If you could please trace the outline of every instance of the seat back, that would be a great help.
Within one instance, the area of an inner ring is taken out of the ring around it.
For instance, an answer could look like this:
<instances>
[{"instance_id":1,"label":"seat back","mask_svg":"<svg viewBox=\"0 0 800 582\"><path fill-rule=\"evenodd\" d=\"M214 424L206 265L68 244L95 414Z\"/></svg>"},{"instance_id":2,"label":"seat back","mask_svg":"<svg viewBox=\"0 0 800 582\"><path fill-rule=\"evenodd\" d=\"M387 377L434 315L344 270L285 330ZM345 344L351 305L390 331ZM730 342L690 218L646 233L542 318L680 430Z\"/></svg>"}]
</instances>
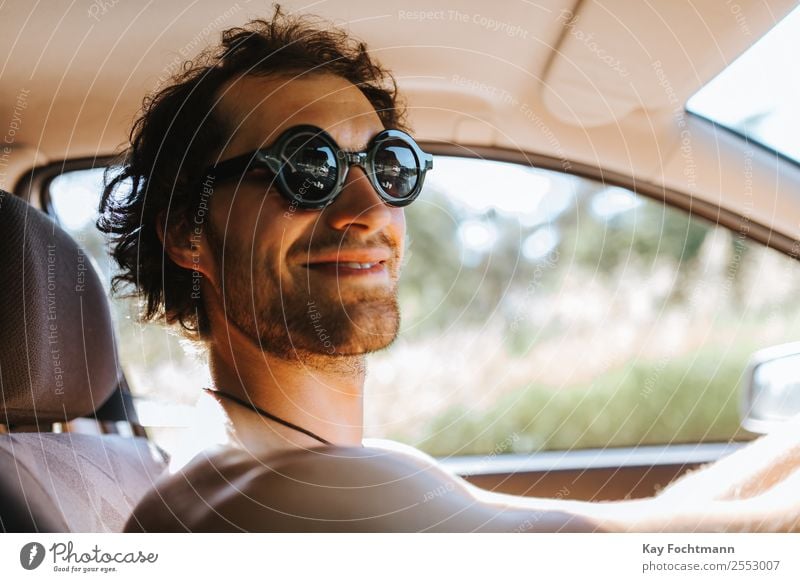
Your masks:
<instances>
[{"instance_id":1,"label":"seat back","mask_svg":"<svg viewBox=\"0 0 800 582\"><path fill-rule=\"evenodd\" d=\"M145 438L50 432L54 422L67 427L73 419L93 415L101 408L106 421L109 408L102 406L113 398L124 403L119 391L124 382L118 361L107 295L86 253L50 218L13 195L0 191L0 426L0 466L0 531L120 531L133 507L165 467L165 461ZM111 406L112 411L126 407Z\"/></svg>"},{"instance_id":2,"label":"seat back","mask_svg":"<svg viewBox=\"0 0 800 582\"><path fill-rule=\"evenodd\" d=\"M150 489L164 469L164 461L159 451L145 439L106 435L99 436L69 433L19 433L0 436L0 504L8 509L0 517L5 531L112 532L119 532L143 494Z\"/></svg>"}]
</instances>

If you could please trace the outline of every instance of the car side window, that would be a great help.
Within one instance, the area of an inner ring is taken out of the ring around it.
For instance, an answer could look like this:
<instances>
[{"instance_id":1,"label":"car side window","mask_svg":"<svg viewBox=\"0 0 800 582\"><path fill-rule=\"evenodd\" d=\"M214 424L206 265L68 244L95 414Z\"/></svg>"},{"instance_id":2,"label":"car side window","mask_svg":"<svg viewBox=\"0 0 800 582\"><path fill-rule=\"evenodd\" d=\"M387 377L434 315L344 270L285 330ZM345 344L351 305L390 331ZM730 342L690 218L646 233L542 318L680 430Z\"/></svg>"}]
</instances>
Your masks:
<instances>
[{"instance_id":1,"label":"car side window","mask_svg":"<svg viewBox=\"0 0 800 582\"><path fill-rule=\"evenodd\" d=\"M793 292L800 283L800 265L793 259L726 228L621 188L566 174L489 160L438 156L420 199L407 208L407 250L399 294L402 318L401 334L391 347L369 357L365 399L366 436L398 439L435 455L477 455L675 443L717 442L752 438L739 427L739 385L750 354L759 348L800 338L800 307ZM191 405L208 379L203 363L175 333L157 325L137 323L137 300L117 299L113 301L125 371L135 395L151 402L151 431L168 450L172 420L159 419L159 410ZM50 181L50 204L64 227L86 246L108 282L114 270L95 222L102 181L101 169L65 173Z\"/></svg>"},{"instance_id":2,"label":"car side window","mask_svg":"<svg viewBox=\"0 0 800 582\"><path fill-rule=\"evenodd\" d=\"M111 298L112 315L118 337L119 355L127 381L135 399L139 419L152 439L167 453L171 453L181 438L181 433L191 422L192 409L202 388L209 385L208 373L201 356L176 331L162 325L139 322L138 317L140 305L138 299L119 294ZM109 247L104 236L96 227L100 197L103 188L105 167L67 172L57 176L49 182L50 211L56 216L62 227L86 249L111 295L111 280L118 268L109 254Z\"/></svg>"}]
</instances>

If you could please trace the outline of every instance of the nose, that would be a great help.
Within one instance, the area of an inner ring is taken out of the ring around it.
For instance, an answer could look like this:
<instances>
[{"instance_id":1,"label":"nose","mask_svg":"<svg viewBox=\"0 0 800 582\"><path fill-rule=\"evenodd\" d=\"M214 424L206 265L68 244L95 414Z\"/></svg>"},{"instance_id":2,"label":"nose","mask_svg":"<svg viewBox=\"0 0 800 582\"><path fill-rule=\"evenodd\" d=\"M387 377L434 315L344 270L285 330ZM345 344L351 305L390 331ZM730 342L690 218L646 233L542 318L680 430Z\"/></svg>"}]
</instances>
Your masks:
<instances>
[{"instance_id":1,"label":"nose","mask_svg":"<svg viewBox=\"0 0 800 582\"><path fill-rule=\"evenodd\" d=\"M392 210L377 193L361 167L353 166L349 171L342 190L333 203L324 210L326 223L333 229L342 231L349 230L364 237L379 232L389 225L392 219Z\"/></svg>"}]
</instances>

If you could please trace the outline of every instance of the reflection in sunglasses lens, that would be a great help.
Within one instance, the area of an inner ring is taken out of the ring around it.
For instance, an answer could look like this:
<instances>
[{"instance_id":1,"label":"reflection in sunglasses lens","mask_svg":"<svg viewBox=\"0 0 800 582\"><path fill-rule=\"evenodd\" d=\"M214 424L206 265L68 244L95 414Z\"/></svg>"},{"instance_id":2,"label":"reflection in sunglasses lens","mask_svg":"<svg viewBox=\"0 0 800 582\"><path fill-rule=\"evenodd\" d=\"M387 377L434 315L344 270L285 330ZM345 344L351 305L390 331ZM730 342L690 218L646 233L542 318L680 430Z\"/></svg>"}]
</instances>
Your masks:
<instances>
[{"instance_id":1,"label":"reflection in sunglasses lens","mask_svg":"<svg viewBox=\"0 0 800 582\"><path fill-rule=\"evenodd\" d=\"M404 198L410 195L415 189L419 175L418 162L413 150L406 144L399 140L391 140L384 143L375 156L374 168L377 181L386 193L395 198Z\"/></svg>"},{"instance_id":2,"label":"reflection in sunglasses lens","mask_svg":"<svg viewBox=\"0 0 800 582\"><path fill-rule=\"evenodd\" d=\"M328 196L336 184L337 176L337 162L335 153L332 148L319 138L300 135L285 145L284 152L284 162L282 170L283 176L291 191L302 199L310 201L319 201Z\"/></svg>"}]
</instances>

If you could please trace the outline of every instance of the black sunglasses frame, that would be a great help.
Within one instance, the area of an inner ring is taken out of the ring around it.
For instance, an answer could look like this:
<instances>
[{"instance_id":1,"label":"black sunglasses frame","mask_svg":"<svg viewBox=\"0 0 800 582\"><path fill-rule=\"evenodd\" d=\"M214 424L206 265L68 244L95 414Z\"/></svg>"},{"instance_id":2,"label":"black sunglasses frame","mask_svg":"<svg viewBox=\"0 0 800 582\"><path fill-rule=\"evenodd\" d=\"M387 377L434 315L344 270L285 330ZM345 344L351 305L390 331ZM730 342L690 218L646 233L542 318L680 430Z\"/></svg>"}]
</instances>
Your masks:
<instances>
[{"instance_id":1,"label":"black sunglasses frame","mask_svg":"<svg viewBox=\"0 0 800 582\"><path fill-rule=\"evenodd\" d=\"M312 125L298 125L289 128L280 135L273 145L223 161L209 167L205 173L216 181L239 179L247 172L257 169L268 169L275 177L275 184L280 194L291 203L305 209L316 210L324 208L333 202L342 190L350 167L356 164L363 169L373 187L381 198L388 204L398 207L406 206L415 200L422 189L426 172L433 168L433 156L423 151L410 135L398 129L387 129L373 136L364 152L350 152L342 150L329 134L320 128ZM336 166L337 174L335 183L330 193L320 199L312 200L304 199L301 192L294 192L287 182L282 170L286 162L283 154L288 143L302 135L307 135L309 140L320 139L334 152L337 162ZM399 140L409 147L415 156L419 174L412 192L403 197L392 196L381 185L374 171L375 158L383 142Z\"/></svg>"}]
</instances>

